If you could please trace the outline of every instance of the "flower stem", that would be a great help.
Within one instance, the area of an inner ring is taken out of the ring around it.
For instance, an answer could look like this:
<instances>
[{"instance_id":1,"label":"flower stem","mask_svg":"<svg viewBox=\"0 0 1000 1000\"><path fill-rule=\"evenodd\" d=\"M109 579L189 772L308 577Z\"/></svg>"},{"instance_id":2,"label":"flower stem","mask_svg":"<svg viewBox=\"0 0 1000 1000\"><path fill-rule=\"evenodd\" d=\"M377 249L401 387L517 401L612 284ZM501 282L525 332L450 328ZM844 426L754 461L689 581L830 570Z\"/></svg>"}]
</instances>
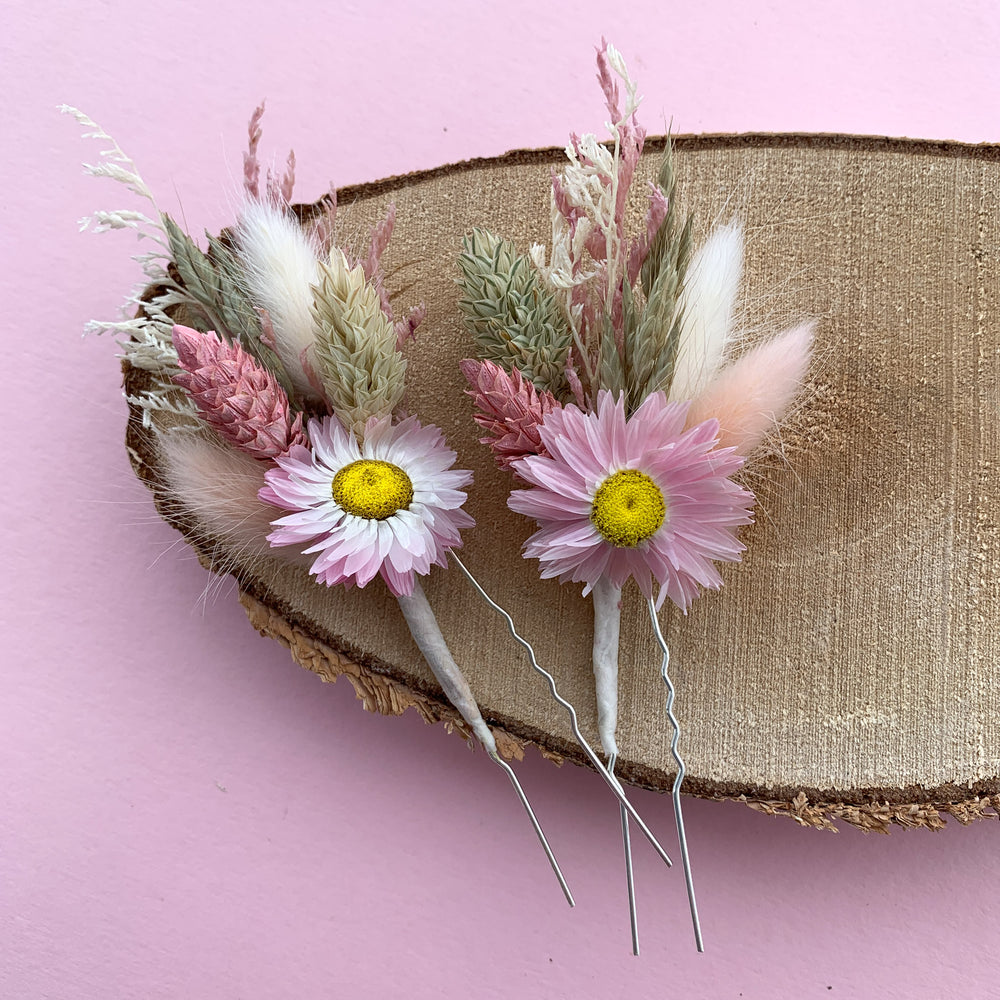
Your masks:
<instances>
[{"instance_id":1,"label":"flower stem","mask_svg":"<svg viewBox=\"0 0 1000 1000\"><path fill-rule=\"evenodd\" d=\"M418 581L415 580L412 595L399 595L397 599L415 642L426 660L448 699L465 721L483 746L491 756L497 754L497 747L491 731L483 719L469 684L452 656L439 627L435 616Z\"/></svg>"},{"instance_id":2,"label":"flower stem","mask_svg":"<svg viewBox=\"0 0 1000 1000\"><path fill-rule=\"evenodd\" d=\"M615 736L617 721L619 653L621 605L621 589L605 577L600 577L591 591L594 609L594 634L592 660L596 692L598 715L598 726L602 747L609 756L618 754Z\"/></svg>"}]
</instances>

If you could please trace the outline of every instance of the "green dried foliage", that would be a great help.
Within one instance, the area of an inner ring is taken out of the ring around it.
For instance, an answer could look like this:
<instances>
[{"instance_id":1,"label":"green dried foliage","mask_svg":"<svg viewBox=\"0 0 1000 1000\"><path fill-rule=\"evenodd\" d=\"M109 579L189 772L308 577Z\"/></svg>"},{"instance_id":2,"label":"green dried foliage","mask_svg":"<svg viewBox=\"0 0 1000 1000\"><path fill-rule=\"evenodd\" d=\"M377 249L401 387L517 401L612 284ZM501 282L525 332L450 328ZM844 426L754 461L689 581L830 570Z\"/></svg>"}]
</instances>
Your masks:
<instances>
[{"instance_id":1,"label":"green dried foliage","mask_svg":"<svg viewBox=\"0 0 1000 1000\"><path fill-rule=\"evenodd\" d=\"M678 231L675 197L676 180L672 159L672 148L669 138L657 182L668 200L667 214L657 233L640 273L640 284L646 296L646 303L640 320L631 326L626 321L624 333L628 363L629 411L633 412L648 394L657 390L668 391L672 381L683 319L679 301L692 251L692 214Z\"/></svg>"},{"instance_id":2,"label":"green dried foliage","mask_svg":"<svg viewBox=\"0 0 1000 1000\"><path fill-rule=\"evenodd\" d=\"M295 400L293 384L275 351L263 342L260 316L239 279L241 268L237 258L227 244L208 234L209 253L205 254L183 230L168 216L163 214L163 221L177 275L192 305L203 314L206 325L230 341L235 339L261 364L273 373L294 405Z\"/></svg>"},{"instance_id":3,"label":"green dried foliage","mask_svg":"<svg viewBox=\"0 0 1000 1000\"><path fill-rule=\"evenodd\" d=\"M377 289L365 280L361 267L349 270L340 251L334 250L330 263L321 266L322 279L313 289L313 312L317 329L315 353L325 393L339 420L360 438L368 418L389 416L403 397L406 361L396 347L396 336L393 325L382 310Z\"/></svg>"},{"instance_id":4,"label":"green dried foliage","mask_svg":"<svg viewBox=\"0 0 1000 1000\"><path fill-rule=\"evenodd\" d=\"M572 343L572 336L566 320L554 298L543 286L529 258L516 252L514 244L482 229L475 229L463 241L463 248L458 260L461 276L459 281L463 294L458 303L468 328L475 340L481 357L496 362L508 370L515 367L540 390L552 392L558 399L569 400L571 395L565 376L565 367Z\"/></svg>"},{"instance_id":5,"label":"green dried foliage","mask_svg":"<svg viewBox=\"0 0 1000 1000\"><path fill-rule=\"evenodd\" d=\"M648 299L653 285L667 255L676 227L675 195L676 191L676 174L674 169L672 139L668 135L656 183L666 198L668 207L667 214L656 235L641 268L640 275L641 286Z\"/></svg>"},{"instance_id":6,"label":"green dried foliage","mask_svg":"<svg viewBox=\"0 0 1000 1000\"><path fill-rule=\"evenodd\" d=\"M611 316L605 312L599 341L598 380L600 387L609 390L616 398L625 388L625 370L622 357L617 345Z\"/></svg>"}]
</instances>

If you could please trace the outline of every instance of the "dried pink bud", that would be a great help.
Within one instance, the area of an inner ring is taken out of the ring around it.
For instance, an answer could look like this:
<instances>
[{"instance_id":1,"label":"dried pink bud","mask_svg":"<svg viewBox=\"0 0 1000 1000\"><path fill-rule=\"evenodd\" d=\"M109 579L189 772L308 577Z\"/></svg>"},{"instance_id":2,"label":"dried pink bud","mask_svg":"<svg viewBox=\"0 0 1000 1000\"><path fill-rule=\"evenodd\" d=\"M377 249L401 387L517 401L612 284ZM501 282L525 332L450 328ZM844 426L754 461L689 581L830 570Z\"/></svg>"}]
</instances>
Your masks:
<instances>
[{"instance_id":1,"label":"dried pink bud","mask_svg":"<svg viewBox=\"0 0 1000 1000\"><path fill-rule=\"evenodd\" d=\"M394 325L394 330L396 334L396 344L397 350L401 350L408 340L415 338L416 330L426 317L426 307L422 302L415 306L411 307L406 318L396 321Z\"/></svg>"},{"instance_id":2,"label":"dried pink bud","mask_svg":"<svg viewBox=\"0 0 1000 1000\"><path fill-rule=\"evenodd\" d=\"M215 332L204 333L176 324L171 334L182 371L174 376L174 382L186 390L207 422L225 439L243 451L259 459L272 459L286 454L292 446L309 444L302 427L302 414L296 414L293 421L287 396L272 374L260 365L237 343L225 343Z\"/></svg>"},{"instance_id":3,"label":"dried pink bud","mask_svg":"<svg viewBox=\"0 0 1000 1000\"><path fill-rule=\"evenodd\" d=\"M509 373L492 361L465 360L460 363L460 369L472 388L466 391L481 412L474 415L475 422L492 436L481 439L482 443L490 446L500 467L507 468L515 461L530 455L547 455L537 429L546 416L560 405L553 395L546 391L540 391L515 368Z\"/></svg>"}]
</instances>

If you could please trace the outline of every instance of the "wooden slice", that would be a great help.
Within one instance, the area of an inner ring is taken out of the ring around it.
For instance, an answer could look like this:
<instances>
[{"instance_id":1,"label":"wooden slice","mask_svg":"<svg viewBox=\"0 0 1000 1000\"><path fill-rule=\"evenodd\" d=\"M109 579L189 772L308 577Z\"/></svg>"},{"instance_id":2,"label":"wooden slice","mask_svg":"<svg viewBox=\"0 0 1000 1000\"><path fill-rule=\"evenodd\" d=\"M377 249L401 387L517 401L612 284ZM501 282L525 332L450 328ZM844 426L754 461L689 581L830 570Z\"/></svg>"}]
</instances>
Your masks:
<instances>
[{"instance_id":1,"label":"wooden slice","mask_svg":"<svg viewBox=\"0 0 1000 1000\"><path fill-rule=\"evenodd\" d=\"M732 799L818 827L839 819L875 831L891 824L938 827L948 812L963 822L995 813L1000 777L1000 147L833 136L687 136L675 140L679 190L701 240L713 222L739 213L749 236L743 324L751 339L808 316L819 318L817 359L803 404L782 431L778 449L757 462L747 478L759 497L757 524L744 531L745 560L722 568L725 587L696 601L688 616L663 608L691 795ZM549 240L549 179L562 151L542 150L459 164L340 191L350 230L363 234L394 200L399 218L385 265L406 304L422 298L429 317L410 348L408 410L441 427L475 479L468 508L476 520L462 557L491 594L508 610L578 710L584 729L597 743L590 657L591 607L578 586L544 582L519 550L534 526L504 506L511 482L479 443L457 363L472 352L456 308L455 259L461 236L476 224L511 237L522 248ZM252 625L289 646L295 659L327 680L346 674L367 708L391 714L412 708L462 729L410 638L396 603L378 580L362 592L317 586L304 571L270 559L249 563L223 551L182 512L164 507L154 440L133 411L127 438L137 474L153 488L165 516L193 542L207 564L233 568ZM530 741L553 757L583 762L563 715L502 624L457 571L435 570L424 585L449 643L507 754ZM658 656L643 602L633 585L626 588L621 661L620 773L629 782L666 791L674 778ZM663 143L649 142L640 171L654 177ZM128 369L125 384L134 390L148 375Z\"/></svg>"}]
</instances>

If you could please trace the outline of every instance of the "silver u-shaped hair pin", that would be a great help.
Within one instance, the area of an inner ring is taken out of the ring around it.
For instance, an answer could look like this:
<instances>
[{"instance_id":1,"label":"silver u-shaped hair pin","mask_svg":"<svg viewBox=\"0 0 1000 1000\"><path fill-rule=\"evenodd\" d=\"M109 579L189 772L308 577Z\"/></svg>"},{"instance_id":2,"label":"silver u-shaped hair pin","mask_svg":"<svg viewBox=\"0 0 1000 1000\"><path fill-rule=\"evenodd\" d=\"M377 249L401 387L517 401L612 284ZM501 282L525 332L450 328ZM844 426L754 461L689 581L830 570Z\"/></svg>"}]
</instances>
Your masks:
<instances>
[{"instance_id":1,"label":"silver u-shaped hair pin","mask_svg":"<svg viewBox=\"0 0 1000 1000\"><path fill-rule=\"evenodd\" d=\"M623 806L619 802L623 849L625 864L631 935L633 955L639 956L639 949L637 914L631 840L628 814ZM608 772L614 775L617 759L617 753L612 753L608 761Z\"/></svg>"},{"instance_id":2,"label":"silver u-shaped hair pin","mask_svg":"<svg viewBox=\"0 0 1000 1000\"><path fill-rule=\"evenodd\" d=\"M489 752L489 756L508 776L531 822L537 837L546 855L568 903L570 907L575 907L575 901L564 876L537 818L523 789L512 768L497 753Z\"/></svg>"},{"instance_id":3,"label":"silver u-shaped hair pin","mask_svg":"<svg viewBox=\"0 0 1000 1000\"><path fill-rule=\"evenodd\" d=\"M628 816L632 819L666 865L673 866L670 857L628 800L619 781L602 762L580 730L576 711L573 705L559 694L554 677L538 663L534 650L530 643L518 633L510 614L491 598L452 549L449 554L482 598L505 619L511 635L527 651L532 668L546 679L552 696L569 714L573 734L590 762L609 786Z\"/></svg>"},{"instance_id":4,"label":"silver u-shaped hair pin","mask_svg":"<svg viewBox=\"0 0 1000 1000\"><path fill-rule=\"evenodd\" d=\"M673 712L675 690L668 673L670 658L670 652L661 631L653 599L648 599L649 612L657 641L663 653L661 668L661 676L667 688L666 713L673 728L673 735L671 741L671 753L677 765L677 772L672 788L672 797L684 873L697 950L704 953L704 947L697 907L681 807L680 790L686 772L686 768L678 750L680 731L679 723Z\"/></svg>"}]
</instances>

